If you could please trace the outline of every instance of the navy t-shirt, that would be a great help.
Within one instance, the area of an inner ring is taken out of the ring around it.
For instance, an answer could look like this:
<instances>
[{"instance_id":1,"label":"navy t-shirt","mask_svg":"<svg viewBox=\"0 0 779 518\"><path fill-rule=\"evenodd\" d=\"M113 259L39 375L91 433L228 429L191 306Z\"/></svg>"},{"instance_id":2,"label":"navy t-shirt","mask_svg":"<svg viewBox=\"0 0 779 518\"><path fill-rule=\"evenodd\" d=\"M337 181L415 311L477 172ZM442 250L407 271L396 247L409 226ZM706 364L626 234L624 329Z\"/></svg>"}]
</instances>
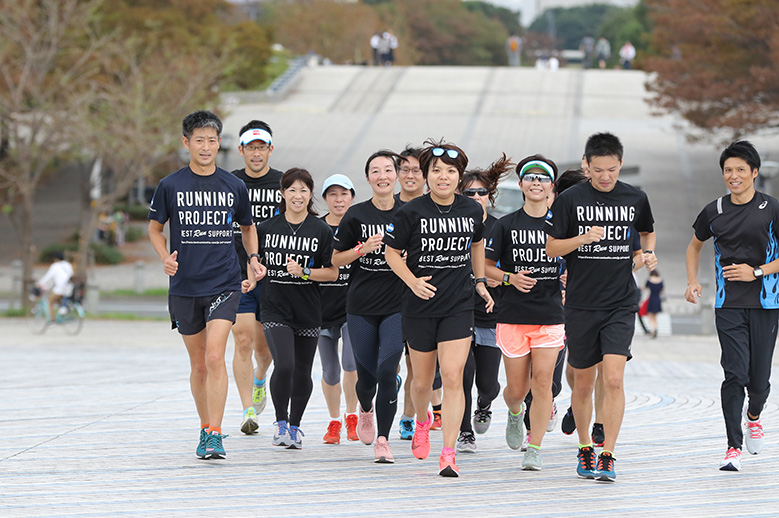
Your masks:
<instances>
[{"instance_id":1,"label":"navy t-shirt","mask_svg":"<svg viewBox=\"0 0 779 518\"><path fill-rule=\"evenodd\" d=\"M654 222L648 199L644 192L619 180L611 192L602 192L595 189L590 182L584 182L568 188L557 197L547 215L546 230L549 236L558 239L566 239L587 233L594 226L605 227L605 235L599 242L583 245L565 256L568 272L566 306L577 309L592 310L601 310L627 307L637 309L638 293L632 273L633 232L652 232Z\"/></svg>"},{"instance_id":2,"label":"navy t-shirt","mask_svg":"<svg viewBox=\"0 0 779 518\"><path fill-rule=\"evenodd\" d=\"M360 257L353 263L347 299L347 313L359 315L389 315L400 311L403 283L386 262L385 255L386 245L382 245L379 249ZM350 206L343 218L336 234L334 248L339 251L345 251L354 248L360 242L364 242L372 236L378 233L386 234L386 230L402 203L396 202L392 209L384 211L378 209L370 200Z\"/></svg>"},{"instance_id":3,"label":"navy t-shirt","mask_svg":"<svg viewBox=\"0 0 779 518\"><path fill-rule=\"evenodd\" d=\"M250 177L243 168L231 172L246 184L252 209L252 218L256 226L276 215L282 198L280 187L281 171L270 168L266 174L258 178ZM242 240L241 227L234 223L234 228L235 247L239 257L243 278L246 278L246 274L248 258Z\"/></svg>"},{"instance_id":4,"label":"navy t-shirt","mask_svg":"<svg viewBox=\"0 0 779 518\"><path fill-rule=\"evenodd\" d=\"M528 293L523 293L512 285L499 287L501 294L501 305L497 314L498 322L503 324L552 325L564 323L564 315L559 277L561 273L561 263L558 258L546 256L546 246L545 217L531 217L522 208L515 212L502 217L496 224L488 240L486 248L486 258L498 262L502 271L513 274L523 271L531 271L527 276L536 279L536 283Z\"/></svg>"},{"instance_id":5,"label":"navy t-shirt","mask_svg":"<svg viewBox=\"0 0 779 518\"><path fill-rule=\"evenodd\" d=\"M710 203L701 211L693 225L696 238L702 241L714 237L716 291L715 300L715 308L754 308L775 309L779 308L779 274L770 274L751 282L725 281L722 267L733 264L747 264L753 267L761 266L779 258L779 200L760 192L756 192L752 200L745 204L737 205L732 203L730 195L724 196Z\"/></svg>"},{"instance_id":6,"label":"navy t-shirt","mask_svg":"<svg viewBox=\"0 0 779 518\"><path fill-rule=\"evenodd\" d=\"M279 322L294 329L307 329L321 327L322 313L319 286L315 281L303 279L287 272L287 262L290 257L302 266L313 269L332 266L333 238L332 231L328 225L315 216L308 214L305 220L298 225L291 225L282 213L260 224L258 228L260 254L267 269L267 274L264 278L263 293L261 304L261 322Z\"/></svg>"},{"instance_id":7,"label":"navy t-shirt","mask_svg":"<svg viewBox=\"0 0 779 518\"><path fill-rule=\"evenodd\" d=\"M402 312L405 317L442 317L473 310L474 279L471 258L471 242L483 240L483 209L475 200L457 194L450 206L439 206L426 194L408 202L399 209L385 235L385 244L399 250L408 250L406 265L416 277L432 276L428 283L438 288L434 296L428 300L420 299L404 284Z\"/></svg>"},{"instance_id":8,"label":"navy t-shirt","mask_svg":"<svg viewBox=\"0 0 779 518\"><path fill-rule=\"evenodd\" d=\"M327 328L340 325L346 322L346 304L352 263L339 267L339 276L336 281L319 283L321 297L322 315L322 328ZM339 226L328 225L335 234ZM325 215L321 219L326 222Z\"/></svg>"},{"instance_id":9,"label":"navy t-shirt","mask_svg":"<svg viewBox=\"0 0 779 518\"><path fill-rule=\"evenodd\" d=\"M158 185L151 203L147 218L163 224L170 221L170 252L177 251L178 271L170 278L169 293L176 296L195 297L217 295L225 290L241 290L241 269L233 242L233 222L246 226L252 223L251 210L246 185L230 173L220 168L208 176L197 175L188 166L163 178Z\"/></svg>"}]
</instances>

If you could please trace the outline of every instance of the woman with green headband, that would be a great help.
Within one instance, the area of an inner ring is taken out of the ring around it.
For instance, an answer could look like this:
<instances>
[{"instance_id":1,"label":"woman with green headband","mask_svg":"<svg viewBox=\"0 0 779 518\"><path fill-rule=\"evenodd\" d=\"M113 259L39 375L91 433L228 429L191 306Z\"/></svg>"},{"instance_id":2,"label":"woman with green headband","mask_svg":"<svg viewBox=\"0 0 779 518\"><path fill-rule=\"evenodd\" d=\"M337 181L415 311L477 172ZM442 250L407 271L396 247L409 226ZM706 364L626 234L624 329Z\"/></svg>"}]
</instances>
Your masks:
<instances>
[{"instance_id":1,"label":"woman with green headband","mask_svg":"<svg viewBox=\"0 0 779 518\"><path fill-rule=\"evenodd\" d=\"M560 264L557 258L547 256L545 251L546 235L544 228L547 211L547 199L551 195L557 172L555 163L540 155L533 155L519 162L516 169L526 204L520 209L500 219L492 230L486 249L486 270L487 276L502 283L497 320L497 344L503 353L507 382L503 396L509 409L506 440L511 449L520 449L524 437L523 422L525 407L524 399L530 388L535 397L530 412L530 421L532 432L522 464L524 470L542 470L541 444L552 410L552 381L558 354L564 344L564 317L559 278Z\"/></svg>"}]
</instances>

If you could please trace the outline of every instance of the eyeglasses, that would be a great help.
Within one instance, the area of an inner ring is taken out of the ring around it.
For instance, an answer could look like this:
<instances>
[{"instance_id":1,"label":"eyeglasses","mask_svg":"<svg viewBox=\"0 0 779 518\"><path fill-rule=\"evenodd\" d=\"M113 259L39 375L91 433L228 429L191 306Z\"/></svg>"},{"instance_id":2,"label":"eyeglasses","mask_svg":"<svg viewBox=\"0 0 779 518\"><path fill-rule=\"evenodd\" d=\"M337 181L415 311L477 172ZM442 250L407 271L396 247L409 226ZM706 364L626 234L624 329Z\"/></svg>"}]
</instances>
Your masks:
<instances>
[{"instance_id":1,"label":"eyeglasses","mask_svg":"<svg viewBox=\"0 0 779 518\"><path fill-rule=\"evenodd\" d=\"M521 179L523 181L545 183L552 183L552 178L547 175L539 174L535 174L529 173L522 176Z\"/></svg>"},{"instance_id":2,"label":"eyeglasses","mask_svg":"<svg viewBox=\"0 0 779 518\"><path fill-rule=\"evenodd\" d=\"M264 143L260 144L252 145L244 145L244 150L248 151L248 152L252 153L256 151L260 151L263 152L269 149L269 148L268 144Z\"/></svg>"},{"instance_id":3,"label":"eyeglasses","mask_svg":"<svg viewBox=\"0 0 779 518\"><path fill-rule=\"evenodd\" d=\"M482 196L487 196L489 193L488 189L484 188L470 188L462 190L462 194L468 197L473 197L477 195Z\"/></svg>"},{"instance_id":4,"label":"eyeglasses","mask_svg":"<svg viewBox=\"0 0 779 518\"><path fill-rule=\"evenodd\" d=\"M408 166L402 166L400 170L402 174L406 174L411 173L416 175L417 174L421 174L421 170L418 166L413 168Z\"/></svg>"},{"instance_id":5,"label":"eyeglasses","mask_svg":"<svg viewBox=\"0 0 779 518\"><path fill-rule=\"evenodd\" d=\"M447 156L452 159L456 159L459 155L459 151L452 149L448 149L437 147L432 149L432 154L436 157L441 157L446 151Z\"/></svg>"}]
</instances>

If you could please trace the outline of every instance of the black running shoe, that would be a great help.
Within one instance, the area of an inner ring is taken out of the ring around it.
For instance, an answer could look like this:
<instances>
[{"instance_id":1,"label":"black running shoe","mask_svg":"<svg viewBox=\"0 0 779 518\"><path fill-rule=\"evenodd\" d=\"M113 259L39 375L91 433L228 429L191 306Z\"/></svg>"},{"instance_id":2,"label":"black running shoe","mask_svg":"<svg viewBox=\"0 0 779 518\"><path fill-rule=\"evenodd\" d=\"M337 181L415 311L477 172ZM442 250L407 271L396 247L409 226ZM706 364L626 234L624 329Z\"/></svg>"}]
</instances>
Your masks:
<instances>
[{"instance_id":1,"label":"black running shoe","mask_svg":"<svg viewBox=\"0 0 779 518\"><path fill-rule=\"evenodd\" d=\"M573 434L576 429L576 426L571 406L569 407L566 412L562 419L561 429L564 434L569 435Z\"/></svg>"},{"instance_id":2,"label":"black running shoe","mask_svg":"<svg viewBox=\"0 0 779 518\"><path fill-rule=\"evenodd\" d=\"M593 443L594 447L602 447L604 443L605 439L603 424L599 423L594 423L592 429L591 436Z\"/></svg>"}]
</instances>

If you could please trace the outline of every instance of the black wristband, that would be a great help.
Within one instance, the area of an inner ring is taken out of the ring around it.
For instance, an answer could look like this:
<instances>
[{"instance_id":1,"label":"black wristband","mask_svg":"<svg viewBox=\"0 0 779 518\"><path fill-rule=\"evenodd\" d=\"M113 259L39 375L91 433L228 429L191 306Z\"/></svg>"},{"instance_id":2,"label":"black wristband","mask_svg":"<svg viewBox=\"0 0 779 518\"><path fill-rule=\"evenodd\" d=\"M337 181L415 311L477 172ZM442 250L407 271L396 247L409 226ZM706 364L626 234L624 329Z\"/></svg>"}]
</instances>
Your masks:
<instances>
[{"instance_id":1,"label":"black wristband","mask_svg":"<svg viewBox=\"0 0 779 518\"><path fill-rule=\"evenodd\" d=\"M256 253L254 253L249 255L249 260L250 262L251 258L256 257L261 263L261 258L260 254Z\"/></svg>"},{"instance_id":2,"label":"black wristband","mask_svg":"<svg viewBox=\"0 0 779 518\"><path fill-rule=\"evenodd\" d=\"M486 287L487 283L487 278L485 277L479 277L481 278L476 278L475 281L476 284L481 283L483 283Z\"/></svg>"}]
</instances>

